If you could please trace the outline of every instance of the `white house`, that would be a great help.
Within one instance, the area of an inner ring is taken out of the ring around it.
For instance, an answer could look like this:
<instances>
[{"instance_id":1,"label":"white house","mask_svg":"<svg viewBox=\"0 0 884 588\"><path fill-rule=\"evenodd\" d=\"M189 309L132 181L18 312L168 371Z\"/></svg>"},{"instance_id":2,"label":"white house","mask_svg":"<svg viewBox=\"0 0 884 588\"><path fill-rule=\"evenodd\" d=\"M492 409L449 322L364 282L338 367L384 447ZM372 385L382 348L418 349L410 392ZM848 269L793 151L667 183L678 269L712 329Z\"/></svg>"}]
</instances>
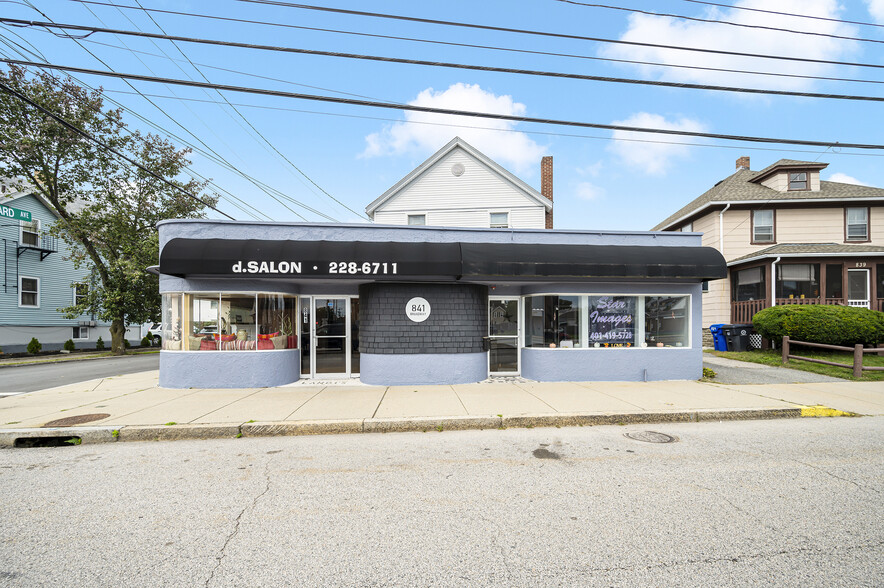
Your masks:
<instances>
[{"instance_id":1,"label":"white house","mask_svg":"<svg viewBox=\"0 0 884 588\"><path fill-rule=\"evenodd\" d=\"M448 226L480 228L551 229L553 203L552 180L552 157L543 157L541 163L541 193L536 190L460 138L456 137L365 208L368 216L378 224Z\"/></svg>"}]
</instances>

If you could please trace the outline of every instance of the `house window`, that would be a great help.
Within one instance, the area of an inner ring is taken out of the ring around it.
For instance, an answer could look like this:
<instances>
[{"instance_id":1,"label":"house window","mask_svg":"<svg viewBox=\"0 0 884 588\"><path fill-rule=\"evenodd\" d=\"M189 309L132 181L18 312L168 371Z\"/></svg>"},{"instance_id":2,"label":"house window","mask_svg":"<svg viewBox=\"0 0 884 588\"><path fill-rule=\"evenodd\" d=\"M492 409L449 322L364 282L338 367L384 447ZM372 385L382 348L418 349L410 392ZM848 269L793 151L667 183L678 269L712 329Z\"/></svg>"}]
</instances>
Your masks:
<instances>
[{"instance_id":1,"label":"house window","mask_svg":"<svg viewBox=\"0 0 884 588\"><path fill-rule=\"evenodd\" d=\"M20 222L21 231L20 232L20 241L23 246L39 247L40 243L39 231L40 225L40 221L36 219L30 222L24 221Z\"/></svg>"},{"instance_id":2,"label":"house window","mask_svg":"<svg viewBox=\"0 0 884 588\"><path fill-rule=\"evenodd\" d=\"M413 215L409 214L407 218L407 224L410 225L421 226L426 225L426 214L421 214Z\"/></svg>"},{"instance_id":3,"label":"house window","mask_svg":"<svg viewBox=\"0 0 884 588\"><path fill-rule=\"evenodd\" d=\"M508 215L507 211L500 213L490 213L490 228L509 228Z\"/></svg>"},{"instance_id":4,"label":"house window","mask_svg":"<svg viewBox=\"0 0 884 588\"><path fill-rule=\"evenodd\" d=\"M808 186L807 179L807 172L794 172L789 174L789 191L798 190L807 190Z\"/></svg>"},{"instance_id":5,"label":"house window","mask_svg":"<svg viewBox=\"0 0 884 588\"><path fill-rule=\"evenodd\" d=\"M777 266L776 293L777 298L818 298L820 289L819 278L820 264L783 264Z\"/></svg>"},{"instance_id":6,"label":"house window","mask_svg":"<svg viewBox=\"0 0 884 588\"><path fill-rule=\"evenodd\" d=\"M87 298L88 292L88 283L77 283L73 285L73 302L75 306L80 306L81 304L85 304Z\"/></svg>"},{"instance_id":7,"label":"house window","mask_svg":"<svg viewBox=\"0 0 884 588\"><path fill-rule=\"evenodd\" d=\"M752 243L774 243L774 210L757 210L752 212Z\"/></svg>"},{"instance_id":8,"label":"house window","mask_svg":"<svg viewBox=\"0 0 884 588\"><path fill-rule=\"evenodd\" d=\"M765 274L763 266L748 269L735 272L733 300L737 301L760 300L765 298L766 294Z\"/></svg>"},{"instance_id":9,"label":"house window","mask_svg":"<svg viewBox=\"0 0 884 588\"><path fill-rule=\"evenodd\" d=\"M89 328L84 326L73 326L72 340L85 340L89 338Z\"/></svg>"},{"instance_id":10,"label":"house window","mask_svg":"<svg viewBox=\"0 0 884 588\"><path fill-rule=\"evenodd\" d=\"M702 283L702 292L705 293L709 292L709 282L708 280L704 280Z\"/></svg>"},{"instance_id":11,"label":"house window","mask_svg":"<svg viewBox=\"0 0 884 588\"><path fill-rule=\"evenodd\" d=\"M846 228L846 241L869 241L869 210L866 206L856 208L845 208Z\"/></svg>"},{"instance_id":12,"label":"house window","mask_svg":"<svg viewBox=\"0 0 884 588\"><path fill-rule=\"evenodd\" d=\"M19 306L37 308L39 307L39 291L40 279L38 278L27 277L21 276L19 279Z\"/></svg>"}]
</instances>

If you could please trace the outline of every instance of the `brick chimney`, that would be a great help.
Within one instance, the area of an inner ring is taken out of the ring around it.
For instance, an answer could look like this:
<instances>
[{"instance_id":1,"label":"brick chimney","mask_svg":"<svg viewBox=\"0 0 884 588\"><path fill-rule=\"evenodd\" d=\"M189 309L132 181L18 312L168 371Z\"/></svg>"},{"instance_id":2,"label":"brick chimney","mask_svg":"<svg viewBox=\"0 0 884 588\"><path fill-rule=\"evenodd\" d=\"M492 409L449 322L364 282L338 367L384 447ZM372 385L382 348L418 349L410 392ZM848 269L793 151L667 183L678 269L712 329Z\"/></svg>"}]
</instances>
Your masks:
<instances>
[{"instance_id":1,"label":"brick chimney","mask_svg":"<svg viewBox=\"0 0 884 588\"><path fill-rule=\"evenodd\" d=\"M750 156L742 156L736 160L736 170L742 170L740 169L750 170Z\"/></svg>"},{"instance_id":2,"label":"brick chimney","mask_svg":"<svg viewBox=\"0 0 884 588\"><path fill-rule=\"evenodd\" d=\"M541 194L552 202L553 200L553 156L544 156L541 161ZM553 210L548 210L545 215L545 229L553 229Z\"/></svg>"}]
</instances>

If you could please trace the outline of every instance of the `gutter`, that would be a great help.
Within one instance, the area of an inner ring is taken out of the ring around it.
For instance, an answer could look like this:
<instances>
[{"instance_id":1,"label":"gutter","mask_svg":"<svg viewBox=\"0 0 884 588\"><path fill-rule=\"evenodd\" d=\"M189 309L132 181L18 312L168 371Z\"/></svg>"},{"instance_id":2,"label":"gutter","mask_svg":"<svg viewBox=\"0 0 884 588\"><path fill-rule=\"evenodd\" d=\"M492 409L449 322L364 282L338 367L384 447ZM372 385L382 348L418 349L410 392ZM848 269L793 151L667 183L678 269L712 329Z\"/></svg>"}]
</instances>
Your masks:
<instances>
[{"instance_id":1,"label":"gutter","mask_svg":"<svg viewBox=\"0 0 884 588\"><path fill-rule=\"evenodd\" d=\"M723 257L724 255L724 246L723 215L730 207L732 203L728 202L724 209L719 213L719 250Z\"/></svg>"}]
</instances>

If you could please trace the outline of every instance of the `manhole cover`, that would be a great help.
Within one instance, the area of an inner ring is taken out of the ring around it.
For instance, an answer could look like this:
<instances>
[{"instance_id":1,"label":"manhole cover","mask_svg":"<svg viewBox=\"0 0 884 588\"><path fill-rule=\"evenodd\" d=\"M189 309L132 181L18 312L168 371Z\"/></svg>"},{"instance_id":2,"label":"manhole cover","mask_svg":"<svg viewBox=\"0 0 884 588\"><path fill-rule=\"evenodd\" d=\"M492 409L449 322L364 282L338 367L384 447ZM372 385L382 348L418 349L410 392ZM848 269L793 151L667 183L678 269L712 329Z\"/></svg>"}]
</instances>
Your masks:
<instances>
[{"instance_id":1,"label":"manhole cover","mask_svg":"<svg viewBox=\"0 0 884 588\"><path fill-rule=\"evenodd\" d=\"M653 443L669 443L676 442L679 438L662 433L653 431L642 431L640 432L635 432L625 433L625 437L638 441Z\"/></svg>"},{"instance_id":2,"label":"manhole cover","mask_svg":"<svg viewBox=\"0 0 884 588\"><path fill-rule=\"evenodd\" d=\"M46 423L42 426L43 428L52 427L67 427L104 419L111 415L107 413L96 413L92 414L78 415L55 420Z\"/></svg>"}]
</instances>

